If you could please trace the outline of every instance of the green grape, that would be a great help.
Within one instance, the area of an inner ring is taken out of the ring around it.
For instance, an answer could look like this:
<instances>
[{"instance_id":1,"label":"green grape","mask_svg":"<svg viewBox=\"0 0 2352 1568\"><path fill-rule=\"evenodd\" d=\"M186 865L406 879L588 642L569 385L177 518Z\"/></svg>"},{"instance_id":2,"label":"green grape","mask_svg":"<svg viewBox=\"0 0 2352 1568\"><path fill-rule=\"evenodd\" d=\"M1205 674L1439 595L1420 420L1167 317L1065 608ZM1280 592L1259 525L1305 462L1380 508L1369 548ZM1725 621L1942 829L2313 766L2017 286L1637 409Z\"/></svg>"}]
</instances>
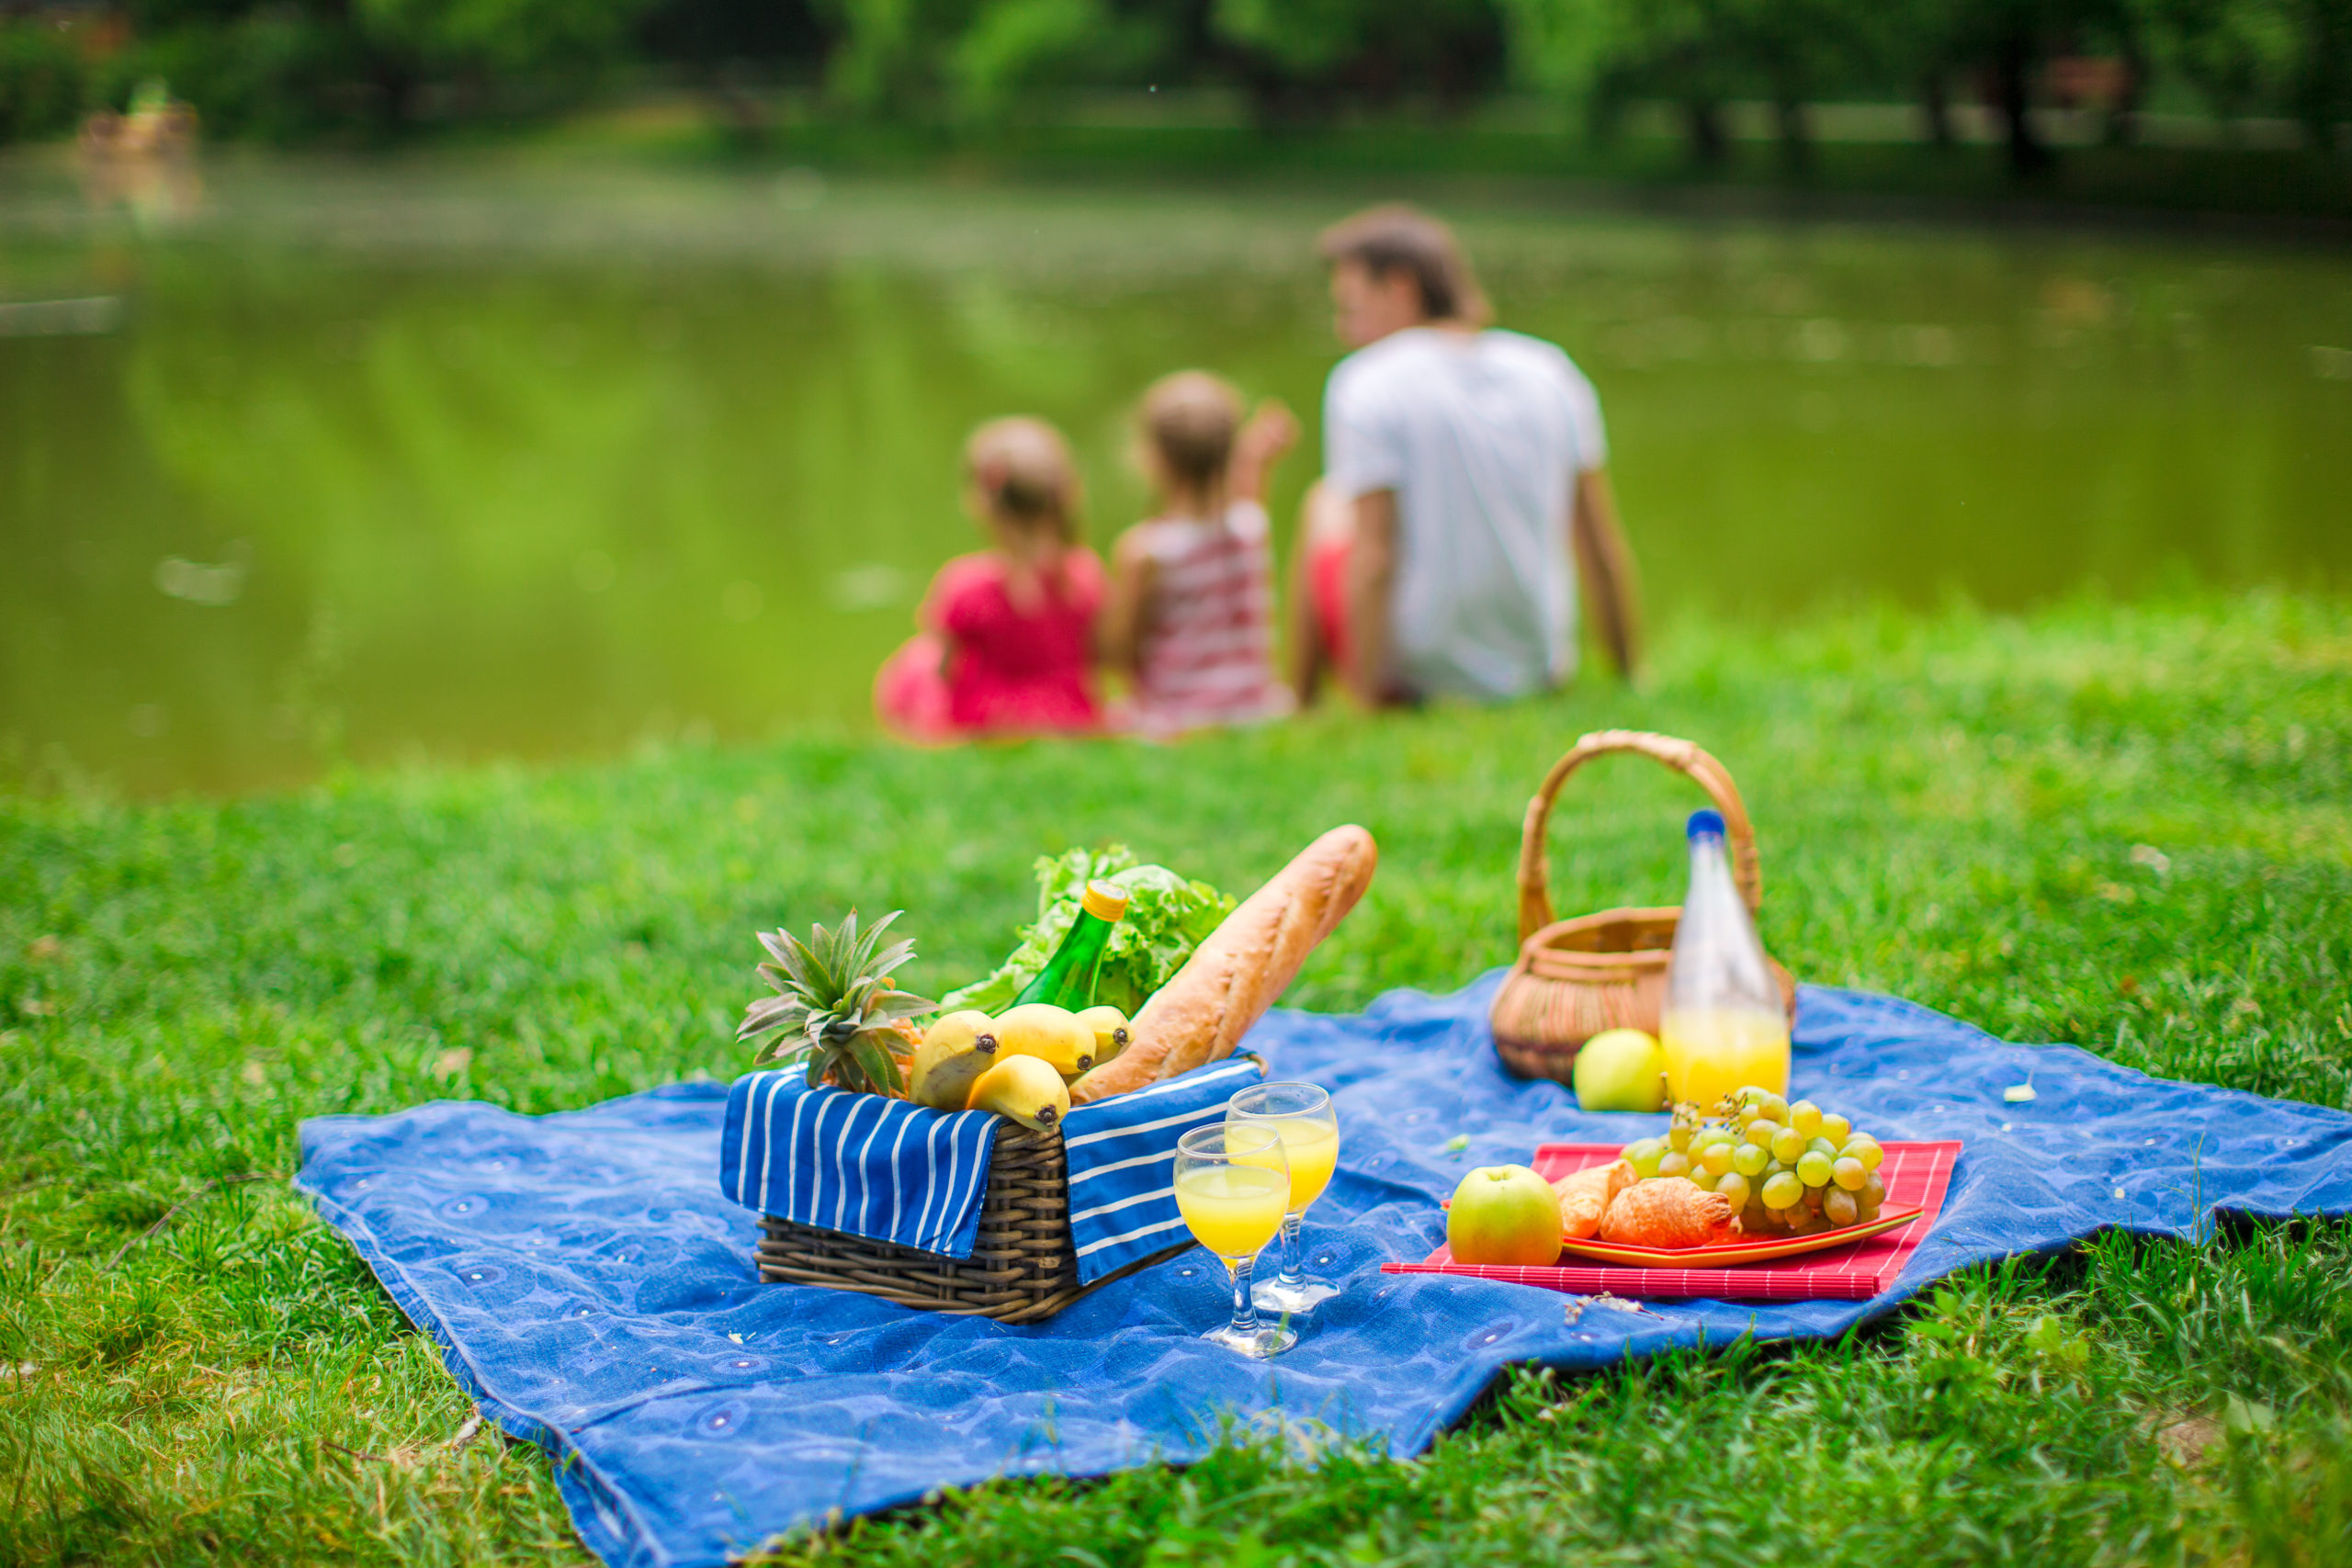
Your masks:
<instances>
[{"instance_id":1,"label":"green grape","mask_svg":"<svg viewBox=\"0 0 2352 1568\"><path fill-rule=\"evenodd\" d=\"M1871 1173L1861 1190L1862 1198L1873 1205L1881 1203L1884 1201L1886 1194L1884 1184L1875 1173Z\"/></svg>"},{"instance_id":2,"label":"green grape","mask_svg":"<svg viewBox=\"0 0 2352 1568\"><path fill-rule=\"evenodd\" d=\"M1732 1158L1734 1168L1740 1174L1754 1179L1762 1174L1770 1158L1769 1151L1744 1142L1734 1147Z\"/></svg>"},{"instance_id":3,"label":"green grape","mask_svg":"<svg viewBox=\"0 0 2352 1568\"><path fill-rule=\"evenodd\" d=\"M1767 1093L1761 1103L1762 1116L1785 1124L1789 1114L1789 1104L1781 1095Z\"/></svg>"},{"instance_id":4,"label":"green grape","mask_svg":"<svg viewBox=\"0 0 2352 1568\"><path fill-rule=\"evenodd\" d=\"M1831 1176L1837 1187L1850 1193L1861 1190L1870 1178L1870 1174L1856 1158L1842 1156L1832 1162Z\"/></svg>"},{"instance_id":5,"label":"green grape","mask_svg":"<svg viewBox=\"0 0 2352 1568\"><path fill-rule=\"evenodd\" d=\"M1823 1198L1822 1215L1834 1226L1842 1228L1855 1224L1860 1217L1859 1206L1852 1193L1844 1190L1831 1189Z\"/></svg>"},{"instance_id":6,"label":"green grape","mask_svg":"<svg viewBox=\"0 0 2352 1568\"><path fill-rule=\"evenodd\" d=\"M1747 1127L1746 1134L1747 1142L1757 1146L1770 1148L1774 1137L1781 1129L1780 1123L1767 1118L1759 1117Z\"/></svg>"},{"instance_id":7,"label":"green grape","mask_svg":"<svg viewBox=\"0 0 2352 1568\"><path fill-rule=\"evenodd\" d=\"M1773 1157L1784 1163L1794 1164L1805 1150L1806 1145L1804 1137L1793 1128L1783 1126L1772 1138L1770 1149Z\"/></svg>"},{"instance_id":8,"label":"green grape","mask_svg":"<svg viewBox=\"0 0 2352 1568\"><path fill-rule=\"evenodd\" d=\"M1806 1141L1805 1148L1816 1150L1829 1156L1833 1161L1839 1156L1841 1151L1839 1145L1831 1143L1825 1138L1816 1136Z\"/></svg>"},{"instance_id":9,"label":"green grape","mask_svg":"<svg viewBox=\"0 0 2352 1568\"><path fill-rule=\"evenodd\" d=\"M1728 1199L1735 1213L1742 1209L1748 1200L1750 1190L1748 1179L1736 1172L1720 1175L1713 1187L1713 1190Z\"/></svg>"},{"instance_id":10,"label":"green grape","mask_svg":"<svg viewBox=\"0 0 2352 1568\"><path fill-rule=\"evenodd\" d=\"M1770 1092L1759 1086L1751 1084L1743 1086L1736 1091L1736 1097L1743 1106L1758 1107L1768 1096Z\"/></svg>"},{"instance_id":11,"label":"green grape","mask_svg":"<svg viewBox=\"0 0 2352 1568\"><path fill-rule=\"evenodd\" d=\"M1633 1166L1637 1175L1644 1179L1654 1178L1659 1174L1659 1167L1666 1151L1663 1145L1657 1140L1645 1140L1628 1148L1624 1156Z\"/></svg>"},{"instance_id":12,"label":"green grape","mask_svg":"<svg viewBox=\"0 0 2352 1568\"><path fill-rule=\"evenodd\" d=\"M1760 1111L1754 1104L1745 1104L1738 1111L1734 1120L1738 1129L1743 1131L1760 1116Z\"/></svg>"},{"instance_id":13,"label":"green grape","mask_svg":"<svg viewBox=\"0 0 2352 1568\"><path fill-rule=\"evenodd\" d=\"M1788 1124L1808 1138L1819 1133L1823 1119L1821 1109L1811 1100L1798 1100L1789 1108Z\"/></svg>"},{"instance_id":14,"label":"green grape","mask_svg":"<svg viewBox=\"0 0 2352 1568\"><path fill-rule=\"evenodd\" d=\"M1868 1171L1876 1172L1884 1158L1883 1149L1873 1140L1864 1135L1857 1135L1846 1144L1839 1153L1859 1159Z\"/></svg>"},{"instance_id":15,"label":"green grape","mask_svg":"<svg viewBox=\"0 0 2352 1568\"><path fill-rule=\"evenodd\" d=\"M1854 1195L1856 1199L1858 1213L1860 1219L1865 1222L1874 1220L1879 1214L1882 1205L1881 1200L1872 1197L1866 1190Z\"/></svg>"},{"instance_id":16,"label":"green grape","mask_svg":"<svg viewBox=\"0 0 2352 1568\"><path fill-rule=\"evenodd\" d=\"M1784 1211L1802 1202L1803 1184L1795 1173L1784 1171L1767 1179L1761 1189L1761 1195L1768 1207Z\"/></svg>"},{"instance_id":17,"label":"green grape","mask_svg":"<svg viewBox=\"0 0 2352 1568\"><path fill-rule=\"evenodd\" d=\"M1829 1157L1816 1151L1807 1150L1796 1163L1796 1172L1802 1182L1808 1188L1818 1188L1826 1185L1831 1176L1832 1163Z\"/></svg>"},{"instance_id":18,"label":"green grape","mask_svg":"<svg viewBox=\"0 0 2352 1568\"><path fill-rule=\"evenodd\" d=\"M1709 1144L1702 1153L1701 1161L1708 1174L1720 1177L1733 1170L1735 1148L1727 1141Z\"/></svg>"},{"instance_id":19,"label":"green grape","mask_svg":"<svg viewBox=\"0 0 2352 1568\"><path fill-rule=\"evenodd\" d=\"M1826 1185L1822 1187L1804 1187L1802 1203L1811 1212L1817 1214L1821 1210L1825 1192L1830 1190Z\"/></svg>"},{"instance_id":20,"label":"green grape","mask_svg":"<svg viewBox=\"0 0 2352 1568\"><path fill-rule=\"evenodd\" d=\"M1678 1151L1666 1153L1658 1162L1657 1174L1662 1177L1672 1177L1686 1176L1691 1168L1691 1162L1686 1155Z\"/></svg>"},{"instance_id":21,"label":"green grape","mask_svg":"<svg viewBox=\"0 0 2352 1568\"><path fill-rule=\"evenodd\" d=\"M1670 1127L1667 1139L1669 1149L1677 1154L1688 1151L1693 1140L1693 1131L1690 1126L1679 1121Z\"/></svg>"},{"instance_id":22,"label":"green grape","mask_svg":"<svg viewBox=\"0 0 2352 1568\"><path fill-rule=\"evenodd\" d=\"M1851 1134L1851 1124L1848 1118L1835 1113L1823 1113L1817 1134L1842 1146Z\"/></svg>"},{"instance_id":23,"label":"green grape","mask_svg":"<svg viewBox=\"0 0 2352 1568\"><path fill-rule=\"evenodd\" d=\"M1739 1220L1744 1231L1752 1235L1763 1234L1769 1225L1774 1223L1770 1217L1771 1212L1764 1205L1759 1197L1751 1196L1747 1205L1740 1213Z\"/></svg>"}]
</instances>

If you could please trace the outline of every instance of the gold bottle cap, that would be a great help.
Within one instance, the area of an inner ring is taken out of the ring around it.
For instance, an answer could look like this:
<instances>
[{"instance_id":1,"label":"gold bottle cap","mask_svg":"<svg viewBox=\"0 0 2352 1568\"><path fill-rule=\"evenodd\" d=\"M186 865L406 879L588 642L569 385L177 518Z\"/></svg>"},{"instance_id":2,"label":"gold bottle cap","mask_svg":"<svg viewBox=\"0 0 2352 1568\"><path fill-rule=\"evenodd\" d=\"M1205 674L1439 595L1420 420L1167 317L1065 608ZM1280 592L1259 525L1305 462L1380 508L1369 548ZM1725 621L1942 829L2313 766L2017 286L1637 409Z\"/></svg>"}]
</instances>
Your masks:
<instances>
[{"instance_id":1,"label":"gold bottle cap","mask_svg":"<svg viewBox=\"0 0 2352 1568\"><path fill-rule=\"evenodd\" d=\"M1123 917L1127 901L1127 893L1115 884L1104 879L1094 879L1086 886L1081 899L1081 907L1085 912L1103 920L1115 922Z\"/></svg>"}]
</instances>

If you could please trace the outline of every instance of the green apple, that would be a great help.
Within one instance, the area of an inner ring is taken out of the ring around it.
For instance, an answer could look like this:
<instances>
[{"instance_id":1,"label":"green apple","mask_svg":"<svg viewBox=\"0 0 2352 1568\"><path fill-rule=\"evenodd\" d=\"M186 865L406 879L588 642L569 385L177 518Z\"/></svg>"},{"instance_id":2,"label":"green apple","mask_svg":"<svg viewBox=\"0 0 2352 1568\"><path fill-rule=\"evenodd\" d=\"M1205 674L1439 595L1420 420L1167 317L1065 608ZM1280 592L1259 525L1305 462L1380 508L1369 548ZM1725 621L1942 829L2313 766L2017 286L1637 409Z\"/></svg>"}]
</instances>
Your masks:
<instances>
[{"instance_id":1,"label":"green apple","mask_svg":"<svg viewBox=\"0 0 2352 1568\"><path fill-rule=\"evenodd\" d=\"M1510 1165L1481 1168L1469 1172L1456 1188L1448 1214L1446 1241L1455 1262L1492 1265L1546 1266L1556 1262L1561 1250L1562 1230L1558 1201L1551 1184L1531 1168Z\"/></svg>"},{"instance_id":2,"label":"green apple","mask_svg":"<svg viewBox=\"0 0 2352 1568\"><path fill-rule=\"evenodd\" d=\"M1645 1031L1622 1027L1595 1035L1577 1051L1573 1066L1573 1087L1582 1110L1659 1112L1667 1108L1666 1059L1659 1042Z\"/></svg>"}]
</instances>

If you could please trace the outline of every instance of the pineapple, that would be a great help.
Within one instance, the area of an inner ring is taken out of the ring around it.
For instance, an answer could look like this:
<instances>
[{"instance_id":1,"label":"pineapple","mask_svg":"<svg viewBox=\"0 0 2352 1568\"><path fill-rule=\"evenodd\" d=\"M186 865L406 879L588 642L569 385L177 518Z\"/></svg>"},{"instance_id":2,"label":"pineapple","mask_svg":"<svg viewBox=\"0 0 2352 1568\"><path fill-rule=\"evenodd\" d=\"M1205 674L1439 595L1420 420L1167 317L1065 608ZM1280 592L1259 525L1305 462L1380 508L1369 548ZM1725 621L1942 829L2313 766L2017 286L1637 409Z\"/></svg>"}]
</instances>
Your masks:
<instances>
[{"instance_id":1,"label":"pineapple","mask_svg":"<svg viewBox=\"0 0 2352 1568\"><path fill-rule=\"evenodd\" d=\"M852 1090L903 1096L906 1085L895 1055L911 1046L902 1023L936 1010L938 1003L894 988L890 972L913 955L914 942L905 939L881 948L882 935L903 911L895 911L861 931L854 909L834 931L816 924L807 943L784 930L759 933L759 941L776 962L759 965L758 974L778 994L749 1004L738 1039L772 1035L755 1056L755 1066L797 1057L805 1060L807 1080L812 1087L827 1079Z\"/></svg>"}]
</instances>

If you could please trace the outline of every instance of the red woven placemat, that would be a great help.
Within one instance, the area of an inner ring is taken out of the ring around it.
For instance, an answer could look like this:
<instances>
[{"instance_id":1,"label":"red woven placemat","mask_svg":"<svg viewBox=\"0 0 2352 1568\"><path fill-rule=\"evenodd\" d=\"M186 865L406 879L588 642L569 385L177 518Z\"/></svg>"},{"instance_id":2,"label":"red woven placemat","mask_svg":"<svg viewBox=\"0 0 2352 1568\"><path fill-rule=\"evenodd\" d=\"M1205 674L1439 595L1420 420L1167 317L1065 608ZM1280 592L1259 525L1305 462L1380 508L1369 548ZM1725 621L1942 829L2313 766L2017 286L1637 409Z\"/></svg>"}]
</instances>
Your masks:
<instances>
[{"instance_id":1,"label":"red woven placemat","mask_svg":"<svg viewBox=\"0 0 2352 1568\"><path fill-rule=\"evenodd\" d=\"M1792 1301L1871 1299L1888 1289L1939 1216L1962 1145L1954 1142L1888 1142L1880 1173L1890 1206L1919 1205L1923 1213L1907 1225L1849 1246L1782 1259L1724 1268L1662 1269L1621 1266L1581 1260L1573 1264L1529 1267L1458 1264L1442 1245L1422 1263L1387 1262L1382 1272L1445 1274L1540 1286L1575 1294L1608 1293L1627 1298ZM1532 1166L1549 1180L1617 1157L1623 1145L1559 1144L1540 1146Z\"/></svg>"}]
</instances>

